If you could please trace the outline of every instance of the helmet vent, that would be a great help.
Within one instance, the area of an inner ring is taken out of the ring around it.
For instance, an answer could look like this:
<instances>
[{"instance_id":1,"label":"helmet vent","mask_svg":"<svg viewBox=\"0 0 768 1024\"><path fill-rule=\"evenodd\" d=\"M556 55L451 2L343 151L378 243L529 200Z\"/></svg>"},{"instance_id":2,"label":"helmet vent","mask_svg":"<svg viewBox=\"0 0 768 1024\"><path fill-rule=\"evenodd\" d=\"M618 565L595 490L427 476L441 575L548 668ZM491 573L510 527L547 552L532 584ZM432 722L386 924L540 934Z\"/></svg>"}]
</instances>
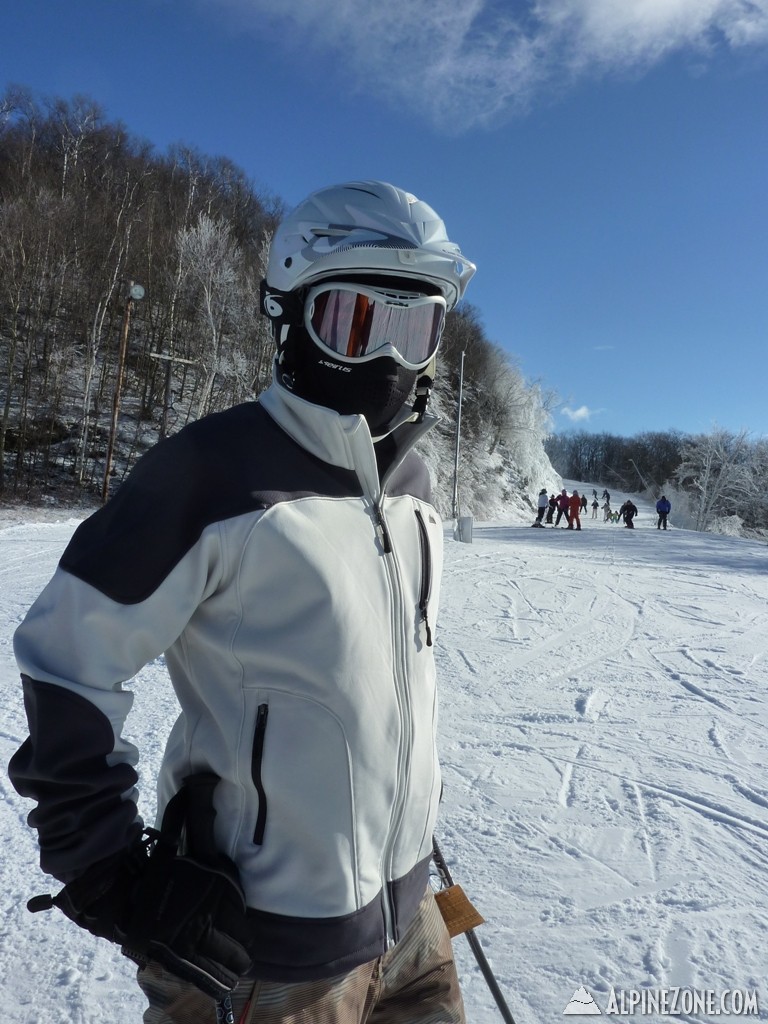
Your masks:
<instances>
[{"instance_id":1,"label":"helmet vent","mask_svg":"<svg viewBox=\"0 0 768 1024\"><path fill-rule=\"evenodd\" d=\"M338 227L330 226L323 228L316 227L311 229L311 234L317 237L344 237L357 228L353 225L349 226L340 226Z\"/></svg>"},{"instance_id":2,"label":"helmet vent","mask_svg":"<svg viewBox=\"0 0 768 1024\"><path fill-rule=\"evenodd\" d=\"M373 242L368 241L354 242L339 246L334 248L334 253L338 253L355 249L369 248L378 249L416 249L418 246L404 239L398 239L389 241Z\"/></svg>"}]
</instances>

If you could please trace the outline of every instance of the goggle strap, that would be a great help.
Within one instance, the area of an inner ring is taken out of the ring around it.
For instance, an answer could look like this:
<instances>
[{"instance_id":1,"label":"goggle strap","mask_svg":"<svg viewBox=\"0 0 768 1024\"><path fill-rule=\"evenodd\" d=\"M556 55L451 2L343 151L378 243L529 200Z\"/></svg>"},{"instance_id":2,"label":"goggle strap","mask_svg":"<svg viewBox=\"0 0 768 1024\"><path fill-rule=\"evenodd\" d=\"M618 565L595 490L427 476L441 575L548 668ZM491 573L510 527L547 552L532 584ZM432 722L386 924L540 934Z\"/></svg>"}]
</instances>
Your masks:
<instances>
[{"instance_id":1,"label":"goggle strap","mask_svg":"<svg viewBox=\"0 0 768 1024\"><path fill-rule=\"evenodd\" d=\"M421 422L426 412L434 380L436 369L436 359L434 356L431 361L417 380L415 392L416 396L413 406L413 412L417 414L417 422Z\"/></svg>"},{"instance_id":2,"label":"goggle strap","mask_svg":"<svg viewBox=\"0 0 768 1024\"><path fill-rule=\"evenodd\" d=\"M274 323L288 324L299 326L303 323L304 307L304 302L297 291L287 292L268 285L265 278L260 283L260 309Z\"/></svg>"}]
</instances>

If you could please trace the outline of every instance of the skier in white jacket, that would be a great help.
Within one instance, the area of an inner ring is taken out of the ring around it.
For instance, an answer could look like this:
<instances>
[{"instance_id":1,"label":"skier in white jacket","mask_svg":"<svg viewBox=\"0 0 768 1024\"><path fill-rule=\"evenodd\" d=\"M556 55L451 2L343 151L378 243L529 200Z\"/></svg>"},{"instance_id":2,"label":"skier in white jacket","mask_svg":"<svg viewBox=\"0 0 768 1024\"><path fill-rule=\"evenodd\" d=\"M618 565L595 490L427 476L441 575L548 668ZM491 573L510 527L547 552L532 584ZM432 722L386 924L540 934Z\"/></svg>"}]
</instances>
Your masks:
<instances>
[{"instance_id":1,"label":"skier in white jacket","mask_svg":"<svg viewBox=\"0 0 768 1024\"><path fill-rule=\"evenodd\" d=\"M38 829L42 868L66 884L58 895L31 901L34 910L57 906L85 929L118 943L139 965L139 981L149 1000L144 1024L201 1024L215 1021L215 1000L231 999L235 1020L265 1024L310 1019L316 1024L465 1021L449 939L427 885L439 791L433 641L442 559L442 530L424 465L411 448L435 421L425 413L445 314L460 299L475 268L448 239L443 222L427 204L385 182L363 181L319 190L288 215L274 234L261 305L272 324L277 350L273 385L257 400L198 421L148 452L110 503L78 527L53 577L15 634L15 650L23 680L30 736L13 758L8 773L19 792L37 801L29 822ZM162 652L180 705L158 780L158 829L146 830L137 805L137 751L122 730L134 696L122 684Z\"/></svg>"}]
</instances>

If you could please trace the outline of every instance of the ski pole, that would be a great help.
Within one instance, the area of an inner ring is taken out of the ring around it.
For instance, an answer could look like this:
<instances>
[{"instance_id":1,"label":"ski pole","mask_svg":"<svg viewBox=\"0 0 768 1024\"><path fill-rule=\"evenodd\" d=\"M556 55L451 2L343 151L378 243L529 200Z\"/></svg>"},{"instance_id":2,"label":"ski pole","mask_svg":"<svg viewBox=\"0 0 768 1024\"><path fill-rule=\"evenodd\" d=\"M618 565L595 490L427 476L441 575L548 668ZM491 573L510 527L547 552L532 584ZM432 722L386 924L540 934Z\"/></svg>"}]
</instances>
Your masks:
<instances>
[{"instance_id":1,"label":"ski pole","mask_svg":"<svg viewBox=\"0 0 768 1024\"><path fill-rule=\"evenodd\" d=\"M500 1012L505 1024L516 1024L477 937L473 928L469 928L464 933L485 980ZM435 837L433 835L433 859L444 888L454 885L452 876Z\"/></svg>"}]
</instances>

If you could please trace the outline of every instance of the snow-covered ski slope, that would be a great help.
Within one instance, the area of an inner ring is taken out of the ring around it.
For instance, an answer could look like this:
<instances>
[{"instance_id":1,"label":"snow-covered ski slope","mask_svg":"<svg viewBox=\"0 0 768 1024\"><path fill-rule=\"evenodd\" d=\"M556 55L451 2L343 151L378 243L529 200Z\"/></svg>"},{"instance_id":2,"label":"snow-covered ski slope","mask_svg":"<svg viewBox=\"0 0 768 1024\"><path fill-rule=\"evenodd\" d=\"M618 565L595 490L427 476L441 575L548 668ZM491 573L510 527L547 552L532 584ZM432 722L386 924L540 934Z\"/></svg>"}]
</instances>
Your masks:
<instances>
[{"instance_id":1,"label":"snow-covered ski slope","mask_svg":"<svg viewBox=\"0 0 768 1024\"><path fill-rule=\"evenodd\" d=\"M757 989L761 1019L768 1019L768 552L764 544L674 529L659 533L651 507L640 503L634 531L584 515L582 532L529 529L529 521L475 525L472 545L447 539L442 605L435 640L441 683L440 741L446 787L438 838L453 873L488 922L476 931L518 1024L557 1021L580 985L605 1009L610 989ZM17 1024L138 1024L144 1006L129 963L107 944L91 938L56 913L29 915L23 907L28 897L55 885L39 873L34 835L24 824L30 805L15 794L3 774L0 808L0 975L2 1020ZM32 513L0 529L0 746L5 764L26 733L11 645L13 629L52 571L75 521L36 522ZM129 733L143 750L143 812L153 815L152 780L175 710L161 660L137 676ZM470 1024L490 1024L501 1019L465 940L455 939ZM695 1013L682 1020L727 1020ZM611 493L615 508L625 496Z\"/></svg>"}]
</instances>

